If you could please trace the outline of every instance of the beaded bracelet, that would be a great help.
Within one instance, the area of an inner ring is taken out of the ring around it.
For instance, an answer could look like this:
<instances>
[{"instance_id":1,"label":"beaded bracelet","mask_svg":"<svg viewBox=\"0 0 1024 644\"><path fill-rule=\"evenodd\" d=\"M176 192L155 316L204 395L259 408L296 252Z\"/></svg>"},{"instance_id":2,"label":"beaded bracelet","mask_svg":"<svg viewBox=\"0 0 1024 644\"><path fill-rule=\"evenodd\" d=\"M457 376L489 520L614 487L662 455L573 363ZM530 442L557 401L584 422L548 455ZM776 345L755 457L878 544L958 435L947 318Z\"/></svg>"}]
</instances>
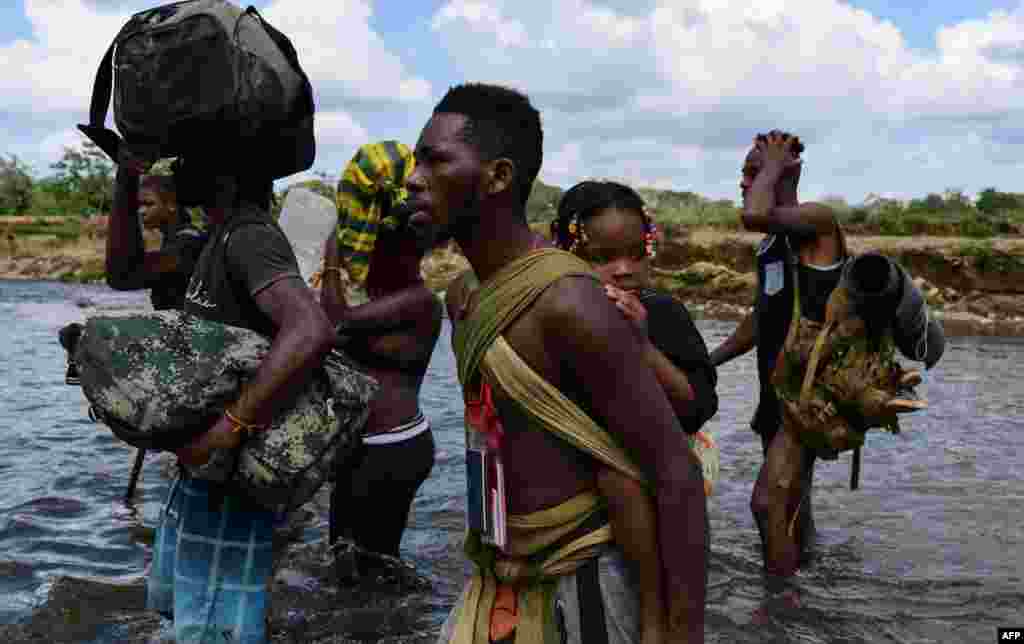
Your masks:
<instances>
[{"instance_id":1,"label":"beaded bracelet","mask_svg":"<svg viewBox=\"0 0 1024 644\"><path fill-rule=\"evenodd\" d=\"M248 436L252 431L263 431L267 429L266 425L245 422L233 414L229 409L225 409L224 412L225 417L232 423L232 432L235 433L244 432L244 434Z\"/></svg>"}]
</instances>

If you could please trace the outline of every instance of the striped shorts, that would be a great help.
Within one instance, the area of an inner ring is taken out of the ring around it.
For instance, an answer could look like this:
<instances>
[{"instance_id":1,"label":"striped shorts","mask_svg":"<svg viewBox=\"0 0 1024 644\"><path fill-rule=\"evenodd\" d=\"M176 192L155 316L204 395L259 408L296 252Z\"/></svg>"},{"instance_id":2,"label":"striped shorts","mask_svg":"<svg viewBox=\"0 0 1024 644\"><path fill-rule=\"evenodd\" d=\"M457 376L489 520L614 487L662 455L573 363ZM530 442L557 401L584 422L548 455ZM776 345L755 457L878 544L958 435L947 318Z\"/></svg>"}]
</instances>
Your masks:
<instances>
[{"instance_id":1,"label":"striped shorts","mask_svg":"<svg viewBox=\"0 0 1024 644\"><path fill-rule=\"evenodd\" d=\"M172 486L158 523L152 567L147 586L147 607L173 618L176 644L262 644L267 641L266 618L269 607L269 583L273 569L272 542L276 513L247 504L234 496L222 493L217 485L206 481L179 476Z\"/></svg>"}]
</instances>

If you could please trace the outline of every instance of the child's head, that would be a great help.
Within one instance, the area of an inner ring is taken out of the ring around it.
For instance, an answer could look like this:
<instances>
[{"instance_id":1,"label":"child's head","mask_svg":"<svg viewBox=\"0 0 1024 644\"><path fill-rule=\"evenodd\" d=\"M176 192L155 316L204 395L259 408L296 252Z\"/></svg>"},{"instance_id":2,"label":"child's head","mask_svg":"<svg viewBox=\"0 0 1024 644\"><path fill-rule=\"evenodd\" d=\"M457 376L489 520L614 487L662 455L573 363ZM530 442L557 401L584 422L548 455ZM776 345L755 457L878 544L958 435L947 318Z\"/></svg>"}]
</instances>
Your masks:
<instances>
[{"instance_id":1,"label":"child's head","mask_svg":"<svg viewBox=\"0 0 1024 644\"><path fill-rule=\"evenodd\" d=\"M553 240L558 247L576 254L590 262L603 280L625 290L635 291L648 285L650 273L650 261L655 255L656 227L646 211L643 199L633 189L619 183L603 181L585 181L574 186L564 194L559 204L557 217L551 226Z\"/></svg>"}]
</instances>

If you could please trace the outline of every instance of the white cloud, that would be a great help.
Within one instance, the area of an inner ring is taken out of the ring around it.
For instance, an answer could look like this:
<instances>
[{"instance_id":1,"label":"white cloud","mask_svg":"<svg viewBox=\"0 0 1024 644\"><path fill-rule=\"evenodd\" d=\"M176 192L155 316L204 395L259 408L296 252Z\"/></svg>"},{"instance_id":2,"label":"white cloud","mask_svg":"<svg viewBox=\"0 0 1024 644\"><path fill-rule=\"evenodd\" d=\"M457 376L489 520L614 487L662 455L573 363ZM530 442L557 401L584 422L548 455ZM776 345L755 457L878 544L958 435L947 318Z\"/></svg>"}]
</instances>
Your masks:
<instances>
[{"instance_id":1,"label":"white cloud","mask_svg":"<svg viewBox=\"0 0 1024 644\"><path fill-rule=\"evenodd\" d=\"M911 49L897 26L838 0L699 0L635 4L594 0L566 0L556 3L518 3L502 0L451 0L436 13L433 26L464 78L507 84L526 91L542 111L549 159L543 170L545 177L620 176L645 185L675 180L677 188L735 198L739 162L754 133L776 126L795 130L809 143L806 191L840 193L855 201L870 192L922 193L960 184L970 191L1004 180L1011 190L1012 146L1024 143L1024 5L938 30L934 53ZM514 41L500 36L511 24L520 29Z\"/></svg>"},{"instance_id":2,"label":"white cloud","mask_svg":"<svg viewBox=\"0 0 1024 644\"><path fill-rule=\"evenodd\" d=\"M5 99L0 111L3 126L0 141L0 154L17 154L43 175L59 156L63 145L82 141L73 124L87 121L94 77L103 54L132 13L154 5L143 0L23 0L31 33L0 46L0 91ZM317 168L337 165L370 137L366 122L370 115L380 118L397 113L396 121L403 121L406 112L424 107L433 90L429 82L411 71L371 25L373 3L363 0L276 0L261 12L268 21L291 38L313 86L317 102L316 131L318 146ZM112 106L106 123L113 124Z\"/></svg>"},{"instance_id":3,"label":"white cloud","mask_svg":"<svg viewBox=\"0 0 1024 644\"><path fill-rule=\"evenodd\" d=\"M369 140L369 135L366 129L361 125L348 113L340 111L322 112L315 115L315 134L317 145L359 145Z\"/></svg>"},{"instance_id":4,"label":"white cloud","mask_svg":"<svg viewBox=\"0 0 1024 644\"><path fill-rule=\"evenodd\" d=\"M435 31L462 25L471 31L486 37L495 36L499 47L522 46L526 44L527 37L525 28L520 21L504 19L500 8L486 2L471 0L454 0L445 5L434 17L431 25Z\"/></svg>"},{"instance_id":5,"label":"white cloud","mask_svg":"<svg viewBox=\"0 0 1024 644\"><path fill-rule=\"evenodd\" d=\"M26 15L33 29L33 39L19 39L0 47L0 68L6 71L0 78L0 87L6 108L13 111L66 110L87 113L93 80L102 57L117 31L127 19L127 15L101 14L88 8L79 0L24 0Z\"/></svg>"},{"instance_id":6,"label":"white cloud","mask_svg":"<svg viewBox=\"0 0 1024 644\"><path fill-rule=\"evenodd\" d=\"M556 184L566 184L571 183L574 177L578 176L583 157L580 144L576 142L568 142L552 154L548 153L542 167L540 178L546 182Z\"/></svg>"},{"instance_id":7,"label":"white cloud","mask_svg":"<svg viewBox=\"0 0 1024 644\"><path fill-rule=\"evenodd\" d=\"M327 98L329 108L336 107L335 100L341 97L393 102L424 101L430 96L431 88L426 80L410 75L404 65L370 26L371 4L363 0L278 0L262 12L266 19L290 38L299 53L300 59L318 96Z\"/></svg>"}]
</instances>

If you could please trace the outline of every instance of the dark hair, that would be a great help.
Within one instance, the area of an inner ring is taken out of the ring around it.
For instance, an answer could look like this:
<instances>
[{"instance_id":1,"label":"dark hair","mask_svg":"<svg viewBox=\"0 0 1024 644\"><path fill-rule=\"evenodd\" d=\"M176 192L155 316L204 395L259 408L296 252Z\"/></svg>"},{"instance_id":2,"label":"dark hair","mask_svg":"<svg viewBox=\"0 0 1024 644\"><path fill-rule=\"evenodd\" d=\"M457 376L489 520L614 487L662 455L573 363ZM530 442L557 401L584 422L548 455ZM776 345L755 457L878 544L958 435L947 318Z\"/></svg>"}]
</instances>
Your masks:
<instances>
[{"instance_id":1,"label":"dark hair","mask_svg":"<svg viewBox=\"0 0 1024 644\"><path fill-rule=\"evenodd\" d=\"M174 177L167 175L144 175L140 181L140 189L150 190L158 194L161 198L165 200L169 198L177 201L176 187Z\"/></svg>"},{"instance_id":2,"label":"dark hair","mask_svg":"<svg viewBox=\"0 0 1024 644\"><path fill-rule=\"evenodd\" d=\"M236 177L238 194L237 195L238 201L245 201L256 204L261 208L269 211L272 203L273 195L273 180L269 178L258 176L245 175Z\"/></svg>"},{"instance_id":3,"label":"dark hair","mask_svg":"<svg viewBox=\"0 0 1024 644\"><path fill-rule=\"evenodd\" d=\"M462 130L463 140L475 146L483 158L488 161L501 157L510 158L516 165L516 183L522 205L526 203L541 166L543 150L543 134L539 112L531 105L527 96L513 89L495 85L476 83L470 83L451 87L434 109L434 113L452 113L464 115L468 121Z\"/></svg>"},{"instance_id":4,"label":"dark hair","mask_svg":"<svg viewBox=\"0 0 1024 644\"><path fill-rule=\"evenodd\" d=\"M582 230L571 230L571 224L575 223L579 227L587 219L601 211L610 208L634 211L642 218L649 255L653 256L654 250L653 242L656 229L653 221L647 213L643 199L635 190L623 184L607 181L584 181L577 184L564 193L559 203L556 218L551 224L551 236L556 246L564 250L573 250L580 239Z\"/></svg>"},{"instance_id":5,"label":"dark hair","mask_svg":"<svg viewBox=\"0 0 1024 644\"><path fill-rule=\"evenodd\" d=\"M206 206L213 196L217 179L224 176L231 176L236 186L236 202L248 201L269 211L273 190L273 181L269 178L256 174L225 175L217 170L211 162L188 160L179 156L171 166L179 205L186 207Z\"/></svg>"}]
</instances>

